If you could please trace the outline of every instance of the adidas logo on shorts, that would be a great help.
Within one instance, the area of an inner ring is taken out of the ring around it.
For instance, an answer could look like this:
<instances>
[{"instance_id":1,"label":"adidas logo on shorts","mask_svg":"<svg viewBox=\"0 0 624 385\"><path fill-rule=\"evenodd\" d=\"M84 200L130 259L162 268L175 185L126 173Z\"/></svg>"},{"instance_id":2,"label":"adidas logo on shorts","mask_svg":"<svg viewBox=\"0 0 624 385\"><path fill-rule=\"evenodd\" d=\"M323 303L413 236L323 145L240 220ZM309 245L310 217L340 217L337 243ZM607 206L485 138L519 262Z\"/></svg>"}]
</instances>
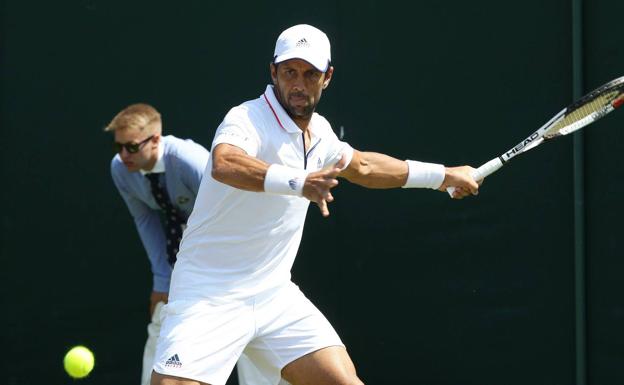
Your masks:
<instances>
[{"instance_id":1,"label":"adidas logo on shorts","mask_svg":"<svg viewBox=\"0 0 624 385\"><path fill-rule=\"evenodd\" d=\"M167 360L165 364L165 367L172 367L179 368L183 365L182 364L177 354L175 354Z\"/></svg>"}]
</instances>

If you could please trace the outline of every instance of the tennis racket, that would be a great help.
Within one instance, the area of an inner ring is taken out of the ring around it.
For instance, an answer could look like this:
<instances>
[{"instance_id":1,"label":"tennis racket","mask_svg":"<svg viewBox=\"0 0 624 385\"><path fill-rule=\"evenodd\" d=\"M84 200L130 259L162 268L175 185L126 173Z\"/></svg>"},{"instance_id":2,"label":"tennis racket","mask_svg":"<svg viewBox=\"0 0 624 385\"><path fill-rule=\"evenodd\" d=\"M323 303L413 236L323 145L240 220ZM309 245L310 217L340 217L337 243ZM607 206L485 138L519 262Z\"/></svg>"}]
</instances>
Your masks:
<instances>
[{"instance_id":1,"label":"tennis racket","mask_svg":"<svg viewBox=\"0 0 624 385\"><path fill-rule=\"evenodd\" d=\"M478 181L494 173L513 158L530 150L545 142L574 132L598 120L624 104L624 76L613 80L592 91L561 111L540 128L525 139L509 150L479 167L472 172L473 178ZM455 187L448 187L447 190L452 197Z\"/></svg>"}]
</instances>

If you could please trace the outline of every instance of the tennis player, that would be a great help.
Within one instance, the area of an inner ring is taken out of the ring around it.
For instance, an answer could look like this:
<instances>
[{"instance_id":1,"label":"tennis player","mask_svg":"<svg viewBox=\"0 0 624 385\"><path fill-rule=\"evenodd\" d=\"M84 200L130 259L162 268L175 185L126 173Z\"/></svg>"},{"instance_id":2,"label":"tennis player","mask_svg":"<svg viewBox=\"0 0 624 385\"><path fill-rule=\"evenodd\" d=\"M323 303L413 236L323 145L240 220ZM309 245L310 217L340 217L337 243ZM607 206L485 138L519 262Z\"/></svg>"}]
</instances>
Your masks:
<instances>
[{"instance_id":1,"label":"tennis player","mask_svg":"<svg viewBox=\"0 0 624 385\"><path fill-rule=\"evenodd\" d=\"M167 302L171 272L184 226L192 209L209 156L208 151L202 146L190 140L183 140L170 135L162 136L161 114L151 105L139 103L126 107L115 116L105 130L114 133L116 154L111 163L111 172L114 183L129 209L148 256L153 274L153 287L150 297L150 311L151 321L148 325L148 337L144 348L141 384L146 385L150 382L157 338L160 330L160 313L163 305ZM238 364L239 384L244 385L267 385L251 362L243 355Z\"/></svg>"},{"instance_id":2,"label":"tennis player","mask_svg":"<svg viewBox=\"0 0 624 385\"><path fill-rule=\"evenodd\" d=\"M334 200L330 190L337 186L339 177L369 188L429 188L444 191L447 186L459 186L454 195L455 199L477 193L478 185L470 176L471 166L448 168L438 164L399 160L379 153L357 151L337 138L327 120L315 112L323 90L329 86L334 70L330 63L330 42L323 32L309 25L298 25L285 30L278 38L269 71L274 85L269 85L261 96L231 109L217 130L212 146L212 154L182 241L177 263L172 274L170 301L163 309L163 321L154 364L153 385L200 384L223 385L240 354L244 352L274 385L283 378L293 385L321 384L362 384L344 345L332 326L290 279L290 273L301 239L306 214L310 200L318 205L323 216L329 216L328 204Z\"/></svg>"}]
</instances>

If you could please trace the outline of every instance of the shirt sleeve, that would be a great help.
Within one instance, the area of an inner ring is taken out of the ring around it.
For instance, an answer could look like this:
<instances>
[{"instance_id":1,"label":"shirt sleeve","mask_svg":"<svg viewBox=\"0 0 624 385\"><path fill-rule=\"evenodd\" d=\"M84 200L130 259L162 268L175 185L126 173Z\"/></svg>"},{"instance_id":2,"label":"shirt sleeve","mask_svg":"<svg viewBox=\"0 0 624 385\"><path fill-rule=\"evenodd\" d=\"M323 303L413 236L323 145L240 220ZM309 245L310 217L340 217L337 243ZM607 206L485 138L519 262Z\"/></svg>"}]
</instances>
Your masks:
<instances>
[{"instance_id":1,"label":"shirt sleeve","mask_svg":"<svg viewBox=\"0 0 624 385\"><path fill-rule=\"evenodd\" d=\"M149 259L153 276L153 291L162 292L169 292L169 288L172 269L169 263L166 248L166 240L163 227L160 221L157 211L153 210L144 203L128 192L123 183L122 179L115 171L114 165L111 170L114 182L120 194L124 200L134 220L138 232Z\"/></svg>"},{"instance_id":2,"label":"shirt sleeve","mask_svg":"<svg viewBox=\"0 0 624 385\"><path fill-rule=\"evenodd\" d=\"M237 106L230 110L218 128L212 144L211 151L219 144L224 143L230 144L238 147L244 150L250 156L256 156L260 145L260 140L257 132L251 123L247 109L241 106Z\"/></svg>"},{"instance_id":3,"label":"shirt sleeve","mask_svg":"<svg viewBox=\"0 0 624 385\"><path fill-rule=\"evenodd\" d=\"M343 170L348 166L352 159L354 150L347 142L341 141L338 138L327 121L325 121L327 126L327 133L326 137L328 142L328 148L327 155L324 161L324 167L326 167L337 163L344 155L346 162L342 169Z\"/></svg>"}]
</instances>

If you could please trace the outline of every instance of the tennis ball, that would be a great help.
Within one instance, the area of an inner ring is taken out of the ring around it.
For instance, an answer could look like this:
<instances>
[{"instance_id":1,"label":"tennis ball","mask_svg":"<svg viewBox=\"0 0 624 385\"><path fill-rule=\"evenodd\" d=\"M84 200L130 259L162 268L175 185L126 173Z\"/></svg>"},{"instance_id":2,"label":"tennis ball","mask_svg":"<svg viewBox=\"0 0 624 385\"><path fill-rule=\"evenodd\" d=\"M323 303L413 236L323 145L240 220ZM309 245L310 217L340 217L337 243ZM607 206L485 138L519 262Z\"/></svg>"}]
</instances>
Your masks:
<instances>
[{"instance_id":1,"label":"tennis ball","mask_svg":"<svg viewBox=\"0 0 624 385\"><path fill-rule=\"evenodd\" d=\"M86 377L90 373L94 366L94 357L92 352L87 348L83 346L75 346L67 352L64 358L64 368L71 378L81 378Z\"/></svg>"}]
</instances>

